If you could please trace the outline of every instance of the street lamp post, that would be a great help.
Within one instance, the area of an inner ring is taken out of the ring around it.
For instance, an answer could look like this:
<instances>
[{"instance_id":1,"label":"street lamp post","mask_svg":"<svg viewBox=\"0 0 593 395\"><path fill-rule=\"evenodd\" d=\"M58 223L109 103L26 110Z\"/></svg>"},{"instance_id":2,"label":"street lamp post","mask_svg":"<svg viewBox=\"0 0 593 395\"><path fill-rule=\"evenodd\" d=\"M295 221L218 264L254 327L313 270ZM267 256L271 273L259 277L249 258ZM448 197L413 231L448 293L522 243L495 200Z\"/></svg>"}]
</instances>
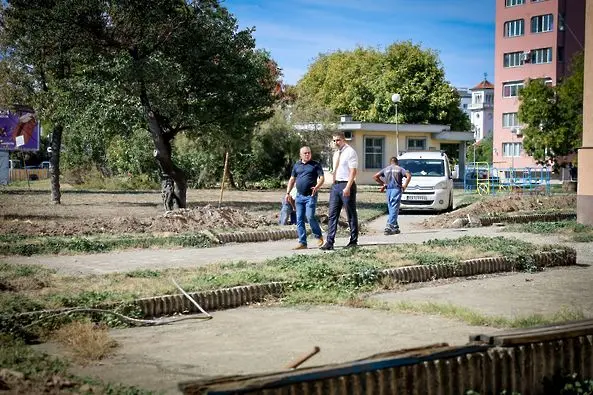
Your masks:
<instances>
[{"instance_id":1,"label":"street lamp post","mask_svg":"<svg viewBox=\"0 0 593 395\"><path fill-rule=\"evenodd\" d=\"M398 103L400 102L401 98L400 94L396 93L394 93L391 98L392 101L395 105L395 113L396 133L396 156L399 156L399 141L398 120Z\"/></svg>"}]
</instances>

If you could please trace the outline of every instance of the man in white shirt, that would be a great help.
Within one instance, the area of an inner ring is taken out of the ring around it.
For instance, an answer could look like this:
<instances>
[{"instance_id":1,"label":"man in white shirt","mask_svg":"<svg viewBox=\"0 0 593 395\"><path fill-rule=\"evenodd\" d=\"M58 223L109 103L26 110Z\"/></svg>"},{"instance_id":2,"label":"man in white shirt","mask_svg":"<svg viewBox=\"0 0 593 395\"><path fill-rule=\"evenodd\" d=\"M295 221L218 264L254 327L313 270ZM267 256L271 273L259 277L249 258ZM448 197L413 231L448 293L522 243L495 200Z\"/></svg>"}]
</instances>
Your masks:
<instances>
[{"instance_id":1,"label":"man in white shirt","mask_svg":"<svg viewBox=\"0 0 593 395\"><path fill-rule=\"evenodd\" d=\"M350 145L346 144L345 138L343 132L337 132L333 134L333 141L337 149L333 157L333 170L334 182L331 188L329 204L329 219L327 235L325 244L319 249L324 250L333 250L336 233L337 231L338 221L342 207L346 208L347 217L350 229L350 239L346 248L358 247L358 222L356 206L356 188L355 179L357 174L358 162L358 157L356 152Z\"/></svg>"}]
</instances>

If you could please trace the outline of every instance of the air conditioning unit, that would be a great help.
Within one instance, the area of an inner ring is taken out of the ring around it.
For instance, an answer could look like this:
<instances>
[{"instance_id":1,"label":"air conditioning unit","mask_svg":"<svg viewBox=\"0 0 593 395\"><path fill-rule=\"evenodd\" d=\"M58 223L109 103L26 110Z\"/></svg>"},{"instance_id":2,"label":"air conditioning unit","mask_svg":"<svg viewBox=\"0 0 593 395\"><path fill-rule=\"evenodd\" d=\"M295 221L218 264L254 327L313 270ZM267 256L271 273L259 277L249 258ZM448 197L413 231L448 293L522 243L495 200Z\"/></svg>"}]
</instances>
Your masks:
<instances>
[{"instance_id":1,"label":"air conditioning unit","mask_svg":"<svg viewBox=\"0 0 593 395\"><path fill-rule=\"evenodd\" d=\"M531 56L531 51L524 51L520 56L522 61L526 63L530 62Z\"/></svg>"},{"instance_id":2,"label":"air conditioning unit","mask_svg":"<svg viewBox=\"0 0 593 395\"><path fill-rule=\"evenodd\" d=\"M350 140L348 141L352 140L352 132L351 130L347 130L343 132L345 133L344 134L345 140Z\"/></svg>"},{"instance_id":3,"label":"air conditioning unit","mask_svg":"<svg viewBox=\"0 0 593 395\"><path fill-rule=\"evenodd\" d=\"M519 137L523 135L522 133L522 129L519 127L512 129L512 131L515 135Z\"/></svg>"}]
</instances>

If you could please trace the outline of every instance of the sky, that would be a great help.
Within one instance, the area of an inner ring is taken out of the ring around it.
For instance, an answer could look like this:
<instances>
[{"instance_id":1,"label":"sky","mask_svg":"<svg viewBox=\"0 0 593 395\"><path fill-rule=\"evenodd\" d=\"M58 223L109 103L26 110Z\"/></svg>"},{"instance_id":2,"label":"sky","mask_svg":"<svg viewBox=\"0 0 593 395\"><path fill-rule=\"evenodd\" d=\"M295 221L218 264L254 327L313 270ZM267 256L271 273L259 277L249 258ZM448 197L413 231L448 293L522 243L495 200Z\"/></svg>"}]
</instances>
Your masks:
<instances>
[{"instance_id":1,"label":"sky","mask_svg":"<svg viewBox=\"0 0 593 395\"><path fill-rule=\"evenodd\" d=\"M319 54L343 50L350 50L359 46L383 49L395 42L409 40L425 49L437 50L448 80L455 87L473 87L484 79L484 73L493 81L494 58L495 0L222 0L222 4L236 17L240 28L255 28L254 36L258 48L266 49L282 69L284 83L296 84Z\"/></svg>"}]
</instances>

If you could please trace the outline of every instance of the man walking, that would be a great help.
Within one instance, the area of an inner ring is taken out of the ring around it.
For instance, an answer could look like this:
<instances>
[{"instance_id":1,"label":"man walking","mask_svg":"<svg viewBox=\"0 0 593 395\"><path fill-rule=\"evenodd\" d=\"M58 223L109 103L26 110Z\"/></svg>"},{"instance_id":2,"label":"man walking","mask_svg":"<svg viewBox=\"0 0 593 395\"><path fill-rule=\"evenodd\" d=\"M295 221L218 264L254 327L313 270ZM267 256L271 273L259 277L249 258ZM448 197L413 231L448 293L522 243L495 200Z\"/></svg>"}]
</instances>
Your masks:
<instances>
[{"instance_id":1,"label":"man walking","mask_svg":"<svg viewBox=\"0 0 593 395\"><path fill-rule=\"evenodd\" d=\"M345 138L343 132L337 132L333 134L333 141L337 149L333 157L333 175L334 182L331 188L329 204L329 219L326 243L319 249L326 250L333 250L338 223L338 221L342 207L345 207L347 215L350 231L350 239L346 248L358 247L358 222L356 206L356 188L355 179L357 174L358 158L356 151L349 145L345 142Z\"/></svg>"},{"instance_id":2,"label":"man walking","mask_svg":"<svg viewBox=\"0 0 593 395\"><path fill-rule=\"evenodd\" d=\"M324 182L324 176L322 167L318 162L311 160L311 149L307 146L303 146L300 150L300 160L294 164L291 175L287 187L287 193L285 199L289 199L292 189L296 185L297 194L295 200L297 229L299 244L293 249L298 250L307 248L307 238L305 224L306 219L309 223L313 234L317 239L317 245L322 247L323 243L322 232L315 215L318 196L317 192Z\"/></svg>"},{"instance_id":3,"label":"man walking","mask_svg":"<svg viewBox=\"0 0 593 395\"><path fill-rule=\"evenodd\" d=\"M391 157L389 166L376 173L373 177L377 183L381 184L381 192L386 191L386 196L389 215L384 233L386 235L400 234L398 222L398 217L402 193L407 187L411 179L411 173L403 168L399 166L397 157ZM404 176L407 180L402 184Z\"/></svg>"}]
</instances>

